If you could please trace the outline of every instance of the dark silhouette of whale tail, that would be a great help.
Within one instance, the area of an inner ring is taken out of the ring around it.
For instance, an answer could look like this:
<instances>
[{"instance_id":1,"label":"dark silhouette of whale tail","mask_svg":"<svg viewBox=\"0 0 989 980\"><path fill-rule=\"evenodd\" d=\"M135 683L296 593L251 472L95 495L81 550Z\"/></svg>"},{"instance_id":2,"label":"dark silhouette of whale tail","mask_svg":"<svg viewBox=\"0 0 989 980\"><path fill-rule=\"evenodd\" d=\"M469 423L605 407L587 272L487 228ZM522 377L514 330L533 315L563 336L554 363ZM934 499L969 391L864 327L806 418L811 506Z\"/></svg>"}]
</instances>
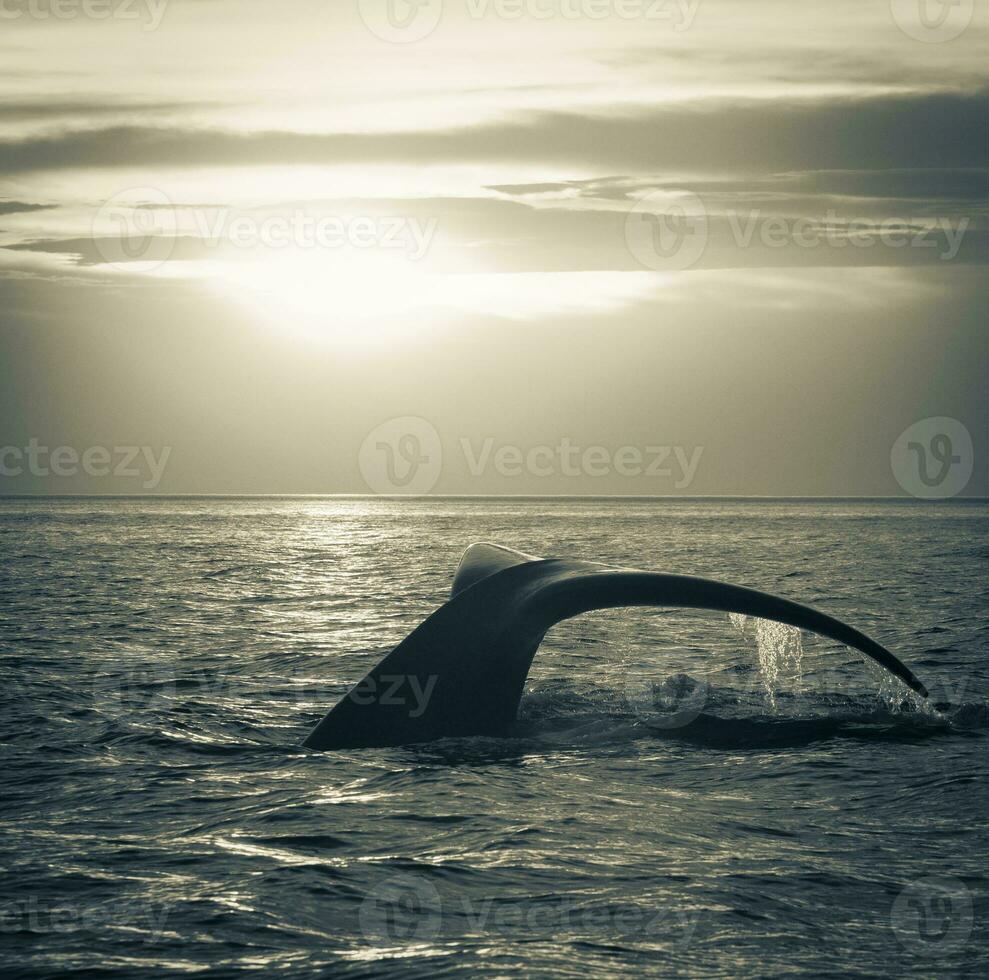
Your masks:
<instances>
[{"instance_id":1,"label":"dark silhouette of whale tail","mask_svg":"<svg viewBox=\"0 0 989 980\"><path fill-rule=\"evenodd\" d=\"M309 748L322 749L399 745L450 736L506 734L515 719L528 671L542 638L553 624L591 610L617 607L660 606L720 610L781 622L817 633L856 649L878 663L923 697L929 696L925 686L892 653L860 631L822 612L778 596L714 580L612 567L599 563L565 559L541 559L496 545L476 543L464 553L454 579L451 599L420 624L326 715L304 742Z\"/></svg>"}]
</instances>

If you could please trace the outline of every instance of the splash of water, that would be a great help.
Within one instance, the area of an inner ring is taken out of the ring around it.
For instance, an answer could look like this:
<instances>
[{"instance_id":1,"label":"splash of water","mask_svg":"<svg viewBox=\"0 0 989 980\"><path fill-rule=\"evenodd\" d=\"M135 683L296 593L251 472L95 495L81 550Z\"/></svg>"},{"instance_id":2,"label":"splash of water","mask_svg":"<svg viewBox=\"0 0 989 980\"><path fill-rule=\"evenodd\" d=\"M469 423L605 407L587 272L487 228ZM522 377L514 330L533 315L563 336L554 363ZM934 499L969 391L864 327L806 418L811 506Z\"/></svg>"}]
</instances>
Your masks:
<instances>
[{"instance_id":1,"label":"splash of water","mask_svg":"<svg viewBox=\"0 0 989 980\"><path fill-rule=\"evenodd\" d=\"M892 713L896 713L908 708L927 714L934 714L934 706L906 687L901 681L880 665L868 658L861 657L867 671L876 684L876 696L883 708Z\"/></svg>"},{"instance_id":2,"label":"splash of water","mask_svg":"<svg viewBox=\"0 0 989 980\"><path fill-rule=\"evenodd\" d=\"M756 624L756 637L761 671L770 705L775 709L776 705L776 692L781 688L783 679L790 679L795 689L799 689L802 678L802 666L803 650L801 634L798 628L769 620L759 619Z\"/></svg>"},{"instance_id":3,"label":"splash of water","mask_svg":"<svg viewBox=\"0 0 989 980\"><path fill-rule=\"evenodd\" d=\"M803 645L800 630L789 625L769 620L752 617L761 677L770 709L775 711L777 707L776 696L786 681L792 689L800 690L802 678ZM729 612L728 617L732 626L745 637L750 634L750 616Z\"/></svg>"},{"instance_id":4,"label":"splash of water","mask_svg":"<svg viewBox=\"0 0 989 980\"><path fill-rule=\"evenodd\" d=\"M733 628L737 630L743 636L747 635L748 621L749 617L742 613L728 612L728 619Z\"/></svg>"}]
</instances>

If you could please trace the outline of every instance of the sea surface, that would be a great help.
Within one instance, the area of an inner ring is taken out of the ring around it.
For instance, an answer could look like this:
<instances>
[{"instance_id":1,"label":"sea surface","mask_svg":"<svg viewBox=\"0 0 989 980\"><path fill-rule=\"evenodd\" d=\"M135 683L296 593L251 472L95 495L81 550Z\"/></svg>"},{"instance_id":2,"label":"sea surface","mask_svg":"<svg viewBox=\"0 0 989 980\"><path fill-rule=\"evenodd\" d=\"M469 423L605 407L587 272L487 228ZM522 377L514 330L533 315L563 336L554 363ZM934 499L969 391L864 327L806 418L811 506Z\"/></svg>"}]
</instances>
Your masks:
<instances>
[{"instance_id":1,"label":"sea surface","mask_svg":"<svg viewBox=\"0 0 989 980\"><path fill-rule=\"evenodd\" d=\"M4 977L545 977L986 976L989 953L989 654L989 505L983 502L300 498L0 499L0 970ZM512 737L459 739L399 748L318 753L299 744L328 708L447 596L457 561L469 543L486 540L545 556L571 556L718 578L782 594L839 616L887 645L926 682L941 710L925 707L845 648L806 634L714 613L640 609L593 613L554 627L536 657Z\"/></svg>"}]
</instances>

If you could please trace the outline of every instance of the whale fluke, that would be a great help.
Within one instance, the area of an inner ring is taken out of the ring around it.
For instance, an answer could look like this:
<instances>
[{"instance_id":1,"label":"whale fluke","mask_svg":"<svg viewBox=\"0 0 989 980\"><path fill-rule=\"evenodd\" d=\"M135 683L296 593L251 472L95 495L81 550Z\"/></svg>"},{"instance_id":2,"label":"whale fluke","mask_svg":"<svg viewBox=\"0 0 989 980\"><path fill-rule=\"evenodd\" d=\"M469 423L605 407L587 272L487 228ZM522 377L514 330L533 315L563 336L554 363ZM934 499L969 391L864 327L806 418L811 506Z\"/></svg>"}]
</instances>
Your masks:
<instances>
[{"instance_id":1,"label":"whale fluke","mask_svg":"<svg viewBox=\"0 0 989 980\"><path fill-rule=\"evenodd\" d=\"M682 607L718 610L778 621L814 632L854 648L880 664L922 697L929 697L926 687L891 652L858 630L819 611L775 595L714 580L613 567L589 561L538 558L496 545L476 544L466 550L455 574L451 599L429 616L332 708L303 743L314 750L399 745L450 736L505 735L513 724L531 662L546 632L558 622L595 609L640 606Z\"/></svg>"}]
</instances>

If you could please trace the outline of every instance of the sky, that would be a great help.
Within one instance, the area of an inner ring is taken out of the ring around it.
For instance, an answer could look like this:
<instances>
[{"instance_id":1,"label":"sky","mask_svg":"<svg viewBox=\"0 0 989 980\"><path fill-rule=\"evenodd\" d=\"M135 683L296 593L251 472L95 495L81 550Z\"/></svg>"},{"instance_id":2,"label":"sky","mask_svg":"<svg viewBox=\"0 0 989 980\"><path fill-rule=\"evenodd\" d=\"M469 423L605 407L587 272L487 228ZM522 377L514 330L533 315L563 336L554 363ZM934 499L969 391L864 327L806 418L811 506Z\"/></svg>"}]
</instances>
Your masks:
<instances>
[{"instance_id":1,"label":"sky","mask_svg":"<svg viewBox=\"0 0 989 980\"><path fill-rule=\"evenodd\" d=\"M303 493L892 495L932 500L989 494L986 379L989 365L989 5L982 0L676 0L0 0L0 493Z\"/></svg>"}]
</instances>

